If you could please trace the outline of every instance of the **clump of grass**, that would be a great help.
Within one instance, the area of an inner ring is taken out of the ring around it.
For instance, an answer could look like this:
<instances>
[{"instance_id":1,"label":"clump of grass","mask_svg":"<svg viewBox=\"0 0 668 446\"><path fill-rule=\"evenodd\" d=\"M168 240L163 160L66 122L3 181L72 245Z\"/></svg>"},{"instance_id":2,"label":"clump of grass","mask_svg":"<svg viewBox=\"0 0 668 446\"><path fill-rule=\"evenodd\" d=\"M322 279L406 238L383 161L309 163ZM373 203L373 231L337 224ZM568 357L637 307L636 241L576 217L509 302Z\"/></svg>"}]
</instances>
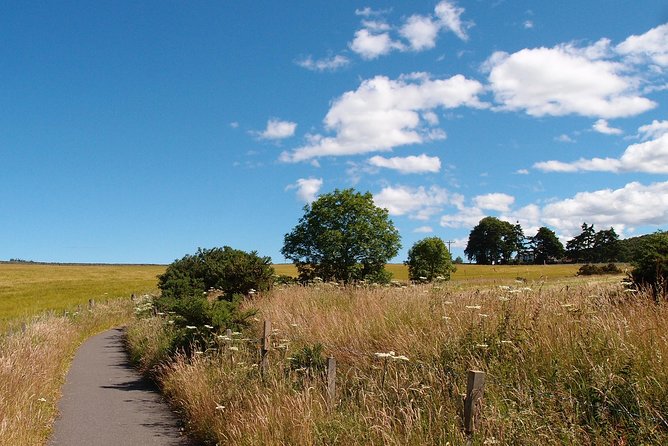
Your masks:
<instances>
[{"instance_id":1,"label":"clump of grass","mask_svg":"<svg viewBox=\"0 0 668 446\"><path fill-rule=\"evenodd\" d=\"M467 369L480 369L487 373L481 421L472 444L668 444L668 306L640 293L626 293L617 282L578 282L548 286L530 282L498 287L459 289L456 284L399 288L342 288L325 284L315 287L288 287L249 302L275 328L269 368L262 379L257 368L259 325L245 338L223 339L218 349L188 357L180 355L160 367L159 379L174 404L183 411L192 431L209 443L232 444L462 444L467 440L462 431L462 395L465 391ZM324 381L315 372L306 380L293 364L312 364L311 357L331 356L337 358L338 390L335 404L328 404ZM146 335L168 329L164 321L159 326L144 330Z\"/></svg>"},{"instance_id":2,"label":"clump of grass","mask_svg":"<svg viewBox=\"0 0 668 446\"><path fill-rule=\"evenodd\" d=\"M131 317L133 305L129 298L96 305L93 310L74 311L64 315L58 316L53 313L37 316L25 323L24 328L0 336L0 445L41 445L45 443L56 414L57 402L62 384L73 354L80 343L92 334L128 321Z\"/></svg>"}]
</instances>

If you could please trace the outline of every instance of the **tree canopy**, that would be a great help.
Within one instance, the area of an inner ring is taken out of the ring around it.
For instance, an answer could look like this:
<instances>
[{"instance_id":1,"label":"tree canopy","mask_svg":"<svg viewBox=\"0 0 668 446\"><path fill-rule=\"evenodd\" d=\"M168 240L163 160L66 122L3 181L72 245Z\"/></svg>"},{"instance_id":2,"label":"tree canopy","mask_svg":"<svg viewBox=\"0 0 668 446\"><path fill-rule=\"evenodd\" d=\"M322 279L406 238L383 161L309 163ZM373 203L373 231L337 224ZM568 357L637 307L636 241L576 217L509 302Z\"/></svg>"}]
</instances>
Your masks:
<instances>
[{"instance_id":1,"label":"tree canopy","mask_svg":"<svg viewBox=\"0 0 668 446\"><path fill-rule=\"evenodd\" d=\"M450 275L454 270L450 253L442 239L438 237L429 237L415 243L408 253L408 260L404 263L408 265L409 273L409 278L414 281L423 279L432 281L438 277L441 277L446 280L450 280Z\"/></svg>"},{"instance_id":2,"label":"tree canopy","mask_svg":"<svg viewBox=\"0 0 668 446\"><path fill-rule=\"evenodd\" d=\"M537 232L536 235L530 238L530 246L532 247L534 255L534 263L541 264L560 260L563 256L565 251L563 245L557 236L555 232L546 227L540 227Z\"/></svg>"},{"instance_id":3,"label":"tree canopy","mask_svg":"<svg viewBox=\"0 0 668 446\"><path fill-rule=\"evenodd\" d=\"M401 246L399 233L390 219L388 211L374 205L372 193L359 193L353 189L338 190L322 195L310 205L304 206L304 214L291 232L285 235L282 254L296 265L302 280L307 280L318 276L324 280L341 280L347 282L363 279L379 280L383 278L385 264L396 255Z\"/></svg>"},{"instance_id":4,"label":"tree canopy","mask_svg":"<svg viewBox=\"0 0 668 446\"><path fill-rule=\"evenodd\" d=\"M668 232L658 232L642 238L640 247L634 254L633 262L634 268L631 274L633 282L639 287L650 287L657 299L661 297L665 298L668 297Z\"/></svg>"},{"instance_id":5,"label":"tree canopy","mask_svg":"<svg viewBox=\"0 0 668 446\"><path fill-rule=\"evenodd\" d=\"M585 222L581 225L582 232L567 242L566 249L566 253L571 260L575 262L615 262L620 256L621 247L619 237L613 228L596 232L593 224L589 225Z\"/></svg>"},{"instance_id":6,"label":"tree canopy","mask_svg":"<svg viewBox=\"0 0 668 446\"><path fill-rule=\"evenodd\" d=\"M471 230L465 252L467 257L479 264L511 263L513 253L520 252L523 248L524 237L520 224L515 225L497 218L488 216L483 219Z\"/></svg>"}]
</instances>

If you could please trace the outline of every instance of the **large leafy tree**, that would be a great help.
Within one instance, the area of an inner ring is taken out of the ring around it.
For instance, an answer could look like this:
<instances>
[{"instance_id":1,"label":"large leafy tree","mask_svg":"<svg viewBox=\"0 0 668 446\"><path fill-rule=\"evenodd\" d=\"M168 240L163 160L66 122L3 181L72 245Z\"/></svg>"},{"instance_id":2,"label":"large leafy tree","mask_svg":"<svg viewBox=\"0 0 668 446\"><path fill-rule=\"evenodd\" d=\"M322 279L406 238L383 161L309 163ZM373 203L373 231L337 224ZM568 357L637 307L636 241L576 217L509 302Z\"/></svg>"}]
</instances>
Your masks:
<instances>
[{"instance_id":1,"label":"large leafy tree","mask_svg":"<svg viewBox=\"0 0 668 446\"><path fill-rule=\"evenodd\" d=\"M668 232L658 232L642 238L639 244L639 249L635 251L633 261L634 268L631 274L633 282L639 287L649 287L652 291L656 299L668 297Z\"/></svg>"},{"instance_id":2,"label":"large leafy tree","mask_svg":"<svg viewBox=\"0 0 668 446\"><path fill-rule=\"evenodd\" d=\"M400 247L400 236L389 217L388 211L375 206L371 193L361 193L352 189L338 190L322 195L310 205L304 206L304 214L291 232L285 235L282 254L296 265L303 280L318 276L324 280L339 280L347 282L363 279L377 280L384 277L384 264L397 254Z\"/></svg>"},{"instance_id":3,"label":"large leafy tree","mask_svg":"<svg viewBox=\"0 0 668 446\"><path fill-rule=\"evenodd\" d=\"M598 231L595 235L594 246L594 261L601 262L613 262L618 260L620 256L621 246L618 235L612 226L610 229Z\"/></svg>"},{"instance_id":4,"label":"large leafy tree","mask_svg":"<svg viewBox=\"0 0 668 446\"><path fill-rule=\"evenodd\" d=\"M529 239L534 252L534 262L538 264L542 264L559 259L564 256L565 250L563 245L555 233L555 232L546 227L540 227L535 235Z\"/></svg>"},{"instance_id":5,"label":"large leafy tree","mask_svg":"<svg viewBox=\"0 0 668 446\"><path fill-rule=\"evenodd\" d=\"M468 258L479 264L511 263L513 254L521 251L523 244L523 232L519 224L513 225L508 222L500 220L495 217L485 217L470 231L468 242L465 251L464 251Z\"/></svg>"},{"instance_id":6,"label":"large leafy tree","mask_svg":"<svg viewBox=\"0 0 668 446\"><path fill-rule=\"evenodd\" d=\"M442 239L438 237L429 237L415 243L408 253L408 259L405 263L409 269L409 276L411 280L418 280L425 277L427 281L432 281L436 278L441 277L449 281L451 272L455 269L452 263L451 255Z\"/></svg>"},{"instance_id":7,"label":"large leafy tree","mask_svg":"<svg viewBox=\"0 0 668 446\"><path fill-rule=\"evenodd\" d=\"M567 242L566 247L567 254L574 262L590 262L594 261L594 247L596 236L593 224L588 226L585 221L581 226L582 230L580 234Z\"/></svg>"}]
</instances>

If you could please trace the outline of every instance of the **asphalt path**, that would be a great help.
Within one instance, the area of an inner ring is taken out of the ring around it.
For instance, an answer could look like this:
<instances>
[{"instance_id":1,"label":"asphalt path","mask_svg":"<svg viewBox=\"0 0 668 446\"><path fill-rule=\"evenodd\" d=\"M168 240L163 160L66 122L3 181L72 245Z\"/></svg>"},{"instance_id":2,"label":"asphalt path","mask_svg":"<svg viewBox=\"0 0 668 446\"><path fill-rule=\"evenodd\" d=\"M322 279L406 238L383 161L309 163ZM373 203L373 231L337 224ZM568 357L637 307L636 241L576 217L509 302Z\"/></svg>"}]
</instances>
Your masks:
<instances>
[{"instance_id":1,"label":"asphalt path","mask_svg":"<svg viewBox=\"0 0 668 446\"><path fill-rule=\"evenodd\" d=\"M152 384L143 378L130 366L123 344L122 329L116 328L105 332L91 338L80 347L75 356L62 391L63 395L58 405L60 414L55 423L49 446L131 446L177 446L191 445L180 429L179 422Z\"/></svg>"}]
</instances>

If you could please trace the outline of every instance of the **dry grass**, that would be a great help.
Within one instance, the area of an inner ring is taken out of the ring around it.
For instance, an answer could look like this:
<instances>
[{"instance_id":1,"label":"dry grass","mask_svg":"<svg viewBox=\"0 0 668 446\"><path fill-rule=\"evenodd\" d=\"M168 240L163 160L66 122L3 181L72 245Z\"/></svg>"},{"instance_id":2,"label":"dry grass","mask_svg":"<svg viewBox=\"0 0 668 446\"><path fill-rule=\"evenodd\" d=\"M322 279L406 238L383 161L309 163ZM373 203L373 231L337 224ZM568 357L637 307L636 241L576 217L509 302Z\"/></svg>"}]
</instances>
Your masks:
<instances>
[{"instance_id":1,"label":"dry grass","mask_svg":"<svg viewBox=\"0 0 668 446\"><path fill-rule=\"evenodd\" d=\"M192 430L211 443L240 445L327 444L463 444L461 394L465 391L467 369L479 369L488 373L481 422L472 444L666 444L668 437L668 306L623 291L616 282L514 283L514 288L461 289L455 282L436 287L340 289L325 285L318 288L281 288L250 303L275 327L274 348L270 353L271 369L262 381L257 368L257 342L224 341L216 352L199 354L192 359L180 357L162 369L162 383L167 394L184 413ZM315 371L291 369L287 358L319 343L338 361L338 391L336 407L328 410L323 384ZM375 354L390 352L408 357L408 361L380 358ZM158 331L155 324L145 331L144 337Z\"/></svg>"},{"instance_id":2,"label":"dry grass","mask_svg":"<svg viewBox=\"0 0 668 446\"><path fill-rule=\"evenodd\" d=\"M62 316L56 316L52 313L36 317L27 323L24 330L6 333L0 337L0 445L15 446L44 445L56 414L60 389L74 352L80 343L90 335L125 322L131 317L133 306L129 299L125 299L97 305L92 311L87 310Z\"/></svg>"}]
</instances>

